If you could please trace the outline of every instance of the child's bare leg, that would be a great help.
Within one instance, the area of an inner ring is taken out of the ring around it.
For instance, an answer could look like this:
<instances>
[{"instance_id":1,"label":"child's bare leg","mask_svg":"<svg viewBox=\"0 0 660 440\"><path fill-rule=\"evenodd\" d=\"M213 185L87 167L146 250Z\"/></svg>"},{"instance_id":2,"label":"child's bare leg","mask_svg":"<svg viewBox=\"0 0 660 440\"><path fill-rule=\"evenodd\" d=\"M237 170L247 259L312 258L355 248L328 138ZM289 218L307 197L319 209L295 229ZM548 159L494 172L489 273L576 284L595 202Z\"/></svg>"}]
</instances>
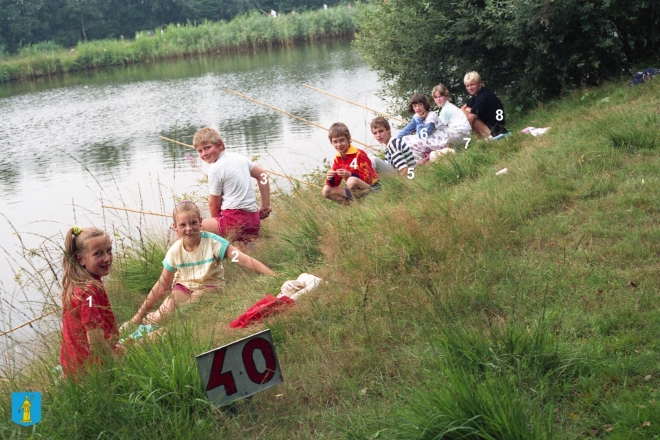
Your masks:
<instances>
[{"instance_id":1,"label":"child's bare leg","mask_svg":"<svg viewBox=\"0 0 660 440\"><path fill-rule=\"evenodd\" d=\"M490 136L491 135L491 131L489 127L483 122L481 120L477 119L474 123L473 128L480 136L486 138Z\"/></svg>"},{"instance_id":2,"label":"child's bare leg","mask_svg":"<svg viewBox=\"0 0 660 440\"><path fill-rule=\"evenodd\" d=\"M347 197L346 190L341 187L332 187L328 185L325 185L322 192L323 196L328 199L336 202L342 204L346 204L349 200Z\"/></svg>"},{"instance_id":3,"label":"child's bare leg","mask_svg":"<svg viewBox=\"0 0 660 440\"><path fill-rule=\"evenodd\" d=\"M186 293L178 290L173 290L170 295L166 298L157 310L146 315L143 322L148 323L156 324L160 322L165 318L173 313L180 304L187 303L190 299L192 295Z\"/></svg>"},{"instance_id":4,"label":"child's bare leg","mask_svg":"<svg viewBox=\"0 0 660 440\"><path fill-rule=\"evenodd\" d=\"M190 294L189 303L192 304L197 303L206 292L206 290L202 289L199 290L193 291L191 295Z\"/></svg>"},{"instance_id":5,"label":"child's bare leg","mask_svg":"<svg viewBox=\"0 0 660 440\"><path fill-rule=\"evenodd\" d=\"M356 197L361 197L367 194L371 188L369 184L356 177L349 177L347 181L347 186L350 192Z\"/></svg>"},{"instance_id":6,"label":"child's bare leg","mask_svg":"<svg viewBox=\"0 0 660 440\"><path fill-rule=\"evenodd\" d=\"M467 118L472 128L472 131L482 137L486 138L490 136L491 134L490 128L484 123L474 114L468 114Z\"/></svg>"},{"instance_id":7,"label":"child's bare leg","mask_svg":"<svg viewBox=\"0 0 660 440\"><path fill-rule=\"evenodd\" d=\"M176 308L172 299L169 295L163 302L159 308L155 311L147 314L142 321L145 324L156 324L160 323L163 319L171 314Z\"/></svg>"},{"instance_id":8,"label":"child's bare leg","mask_svg":"<svg viewBox=\"0 0 660 440\"><path fill-rule=\"evenodd\" d=\"M207 219L203 219L202 222L202 230L205 231L213 233L217 235L221 235L219 230L218 221L216 218L209 218Z\"/></svg>"}]
</instances>

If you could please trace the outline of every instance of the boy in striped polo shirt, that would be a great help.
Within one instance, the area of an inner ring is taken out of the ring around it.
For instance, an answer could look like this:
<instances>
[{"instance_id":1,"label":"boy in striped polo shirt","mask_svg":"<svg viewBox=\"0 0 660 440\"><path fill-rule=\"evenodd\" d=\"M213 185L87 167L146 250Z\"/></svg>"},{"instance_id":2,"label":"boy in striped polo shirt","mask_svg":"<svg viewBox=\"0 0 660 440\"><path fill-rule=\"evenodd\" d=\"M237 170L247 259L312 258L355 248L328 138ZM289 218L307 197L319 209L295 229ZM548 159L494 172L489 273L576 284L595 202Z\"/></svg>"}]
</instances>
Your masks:
<instances>
[{"instance_id":1,"label":"boy in striped polo shirt","mask_svg":"<svg viewBox=\"0 0 660 440\"><path fill-rule=\"evenodd\" d=\"M371 158L374 169L379 173L398 172L400 176L407 176L410 178L414 178L414 168L416 164L412 151L400 138L392 138L391 133L391 128L388 121L383 117L379 116L372 120L370 126L372 133L378 143L386 145L385 154L385 161L375 156Z\"/></svg>"}]
</instances>

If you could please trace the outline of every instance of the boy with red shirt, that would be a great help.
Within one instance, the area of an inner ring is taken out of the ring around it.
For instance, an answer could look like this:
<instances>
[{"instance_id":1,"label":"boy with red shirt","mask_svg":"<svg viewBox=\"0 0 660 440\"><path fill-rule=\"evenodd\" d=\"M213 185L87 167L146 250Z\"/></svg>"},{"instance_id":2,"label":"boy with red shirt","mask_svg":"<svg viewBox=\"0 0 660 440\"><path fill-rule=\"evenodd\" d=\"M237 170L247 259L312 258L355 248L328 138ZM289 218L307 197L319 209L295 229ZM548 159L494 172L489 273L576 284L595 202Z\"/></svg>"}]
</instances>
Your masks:
<instances>
[{"instance_id":1,"label":"boy with red shirt","mask_svg":"<svg viewBox=\"0 0 660 440\"><path fill-rule=\"evenodd\" d=\"M370 190L375 190L379 188L379 176L373 168L371 161L365 152L351 145L351 137L348 127L342 123L335 123L330 127L328 136L331 143L338 152L333 162L332 169L327 172L327 179L322 194L326 198L339 203L348 203L353 197L353 193L357 197L365 194ZM345 179L347 188L340 187L342 179Z\"/></svg>"}]
</instances>

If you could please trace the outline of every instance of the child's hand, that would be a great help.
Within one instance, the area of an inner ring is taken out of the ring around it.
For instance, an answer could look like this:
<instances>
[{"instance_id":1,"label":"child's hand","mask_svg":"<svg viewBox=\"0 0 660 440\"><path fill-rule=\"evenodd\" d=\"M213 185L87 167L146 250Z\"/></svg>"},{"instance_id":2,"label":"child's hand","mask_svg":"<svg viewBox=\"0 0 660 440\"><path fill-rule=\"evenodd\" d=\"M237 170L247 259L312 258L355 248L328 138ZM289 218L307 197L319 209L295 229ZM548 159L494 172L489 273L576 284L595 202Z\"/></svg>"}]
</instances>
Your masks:
<instances>
[{"instance_id":1,"label":"child's hand","mask_svg":"<svg viewBox=\"0 0 660 440\"><path fill-rule=\"evenodd\" d=\"M270 209L272 208L262 206L259 210L259 216L261 220L268 218L272 210Z\"/></svg>"},{"instance_id":2,"label":"child's hand","mask_svg":"<svg viewBox=\"0 0 660 440\"><path fill-rule=\"evenodd\" d=\"M337 173L337 171L331 170L330 169L327 173L327 179L330 180L334 178L334 177Z\"/></svg>"},{"instance_id":3,"label":"child's hand","mask_svg":"<svg viewBox=\"0 0 660 440\"><path fill-rule=\"evenodd\" d=\"M122 332L122 331L130 329L137 326L141 324L142 319L141 318L136 321L136 315L128 321L124 323L119 327L119 331Z\"/></svg>"},{"instance_id":4,"label":"child's hand","mask_svg":"<svg viewBox=\"0 0 660 440\"><path fill-rule=\"evenodd\" d=\"M119 356L123 355L126 352L127 348L127 343L133 340L129 338L125 340L125 344L120 344L116 345L113 354L115 360L119 359Z\"/></svg>"},{"instance_id":5,"label":"child's hand","mask_svg":"<svg viewBox=\"0 0 660 440\"><path fill-rule=\"evenodd\" d=\"M351 172L347 170L341 169L336 172L339 176L344 178L347 179L350 177L351 177Z\"/></svg>"}]
</instances>

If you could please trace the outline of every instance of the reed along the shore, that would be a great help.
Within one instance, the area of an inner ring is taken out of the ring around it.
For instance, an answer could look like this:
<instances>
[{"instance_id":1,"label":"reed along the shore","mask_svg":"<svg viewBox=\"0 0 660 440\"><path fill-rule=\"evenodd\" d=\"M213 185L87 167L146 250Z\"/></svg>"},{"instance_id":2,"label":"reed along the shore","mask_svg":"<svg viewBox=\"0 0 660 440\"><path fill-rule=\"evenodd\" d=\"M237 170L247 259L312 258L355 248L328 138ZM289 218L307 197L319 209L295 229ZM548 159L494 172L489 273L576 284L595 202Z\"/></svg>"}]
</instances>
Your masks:
<instances>
[{"instance_id":1,"label":"reed along the shore","mask_svg":"<svg viewBox=\"0 0 660 440\"><path fill-rule=\"evenodd\" d=\"M129 65L139 62L214 53L224 54L253 51L284 46L291 46L298 43L351 37L357 29L356 13L353 8L341 7L281 15L275 18L254 12L240 16L229 22L204 22L200 24L170 24L161 32L159 28L148 34L144 31L137 34L135 39L101 40L81 42L73 49L67 49L50 42L40 43L24 49L17 55L0 60L0 83L15 80L27 80L40 77L111 66Z\"/></svg>"}]
</instances>

